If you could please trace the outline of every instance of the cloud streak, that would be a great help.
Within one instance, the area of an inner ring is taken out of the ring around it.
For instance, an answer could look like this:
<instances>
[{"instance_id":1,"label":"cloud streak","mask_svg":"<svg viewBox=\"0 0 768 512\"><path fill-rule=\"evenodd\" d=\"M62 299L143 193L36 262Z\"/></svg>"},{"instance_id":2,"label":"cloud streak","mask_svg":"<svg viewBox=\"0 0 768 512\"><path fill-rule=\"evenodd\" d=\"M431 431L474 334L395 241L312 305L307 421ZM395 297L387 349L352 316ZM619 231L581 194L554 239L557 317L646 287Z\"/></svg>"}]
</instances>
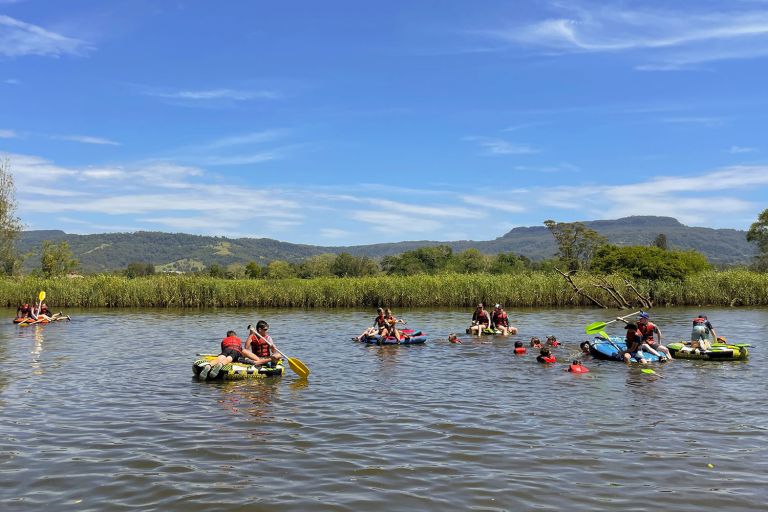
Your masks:
<instances>
[{"instance_id":1,"label":"cloud streak","mask_svg":"<svg viewBox=\"0 0 768 512\"><path fill-rule=\"evenodd\" d=\"M585 6L571 4L554 6L560 16L503 29L482 31L485 36L517 46L532 48L551 54L640 52L641 57L651 61L636 66L640 70L667 70L682 69L688 66L717 60L760 57L768 54L768 11L759 9L697 12L647 9L643 10L621 9L609 4Z\"/></svg>"},{"instance_id":2,"label":"cloud streak","mask_svg":"<svg viewBox=\"0 0 768 512\"><path fill-rule=\"evenodd\" d=\"M5 15L0 15L0 56L15 57L34 55L52 57L60 57L66 55L80 55L91 49L88 43L77 39L64 36L35 25L18 20Z\"/></svg>"},{"instance_id":3,"label":"cloud streak","mask_svg":"<svg viewBox=\"0 0 768 512\"><path fill-rule=\"evenodd\" d=\"M121 144L117 142L104 138L91 136L81 135L63 135L59 136L52 136L53 139L69 141L95 145L109 145L120 146Z\"/></svg>"}]
</instances>

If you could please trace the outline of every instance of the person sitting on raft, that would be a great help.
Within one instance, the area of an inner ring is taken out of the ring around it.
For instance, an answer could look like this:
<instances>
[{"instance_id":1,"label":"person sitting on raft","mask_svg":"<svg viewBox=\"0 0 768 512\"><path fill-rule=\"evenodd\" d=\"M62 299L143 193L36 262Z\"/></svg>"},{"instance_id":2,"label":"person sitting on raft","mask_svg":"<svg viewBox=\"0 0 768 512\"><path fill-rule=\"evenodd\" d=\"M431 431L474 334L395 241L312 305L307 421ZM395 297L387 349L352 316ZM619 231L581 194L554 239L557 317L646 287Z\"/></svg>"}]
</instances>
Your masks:
<instances>
[{"instance_id":1,"label":"person sitting on raft","mask_svg":"<svg viewBox=\"0 0 768 512\"><path fill-rule=\"evenodd\" d=\"M549 348L545 347L540 350L540 355L536 357L538 362L544 364L550 364L556 362L556 358L551 352Z\"/></svg>"},{"instance_id":2,"label":"person sitting on raft","mask_svg":"<svg viewBox=\"0 0 768 512\"><path fill-rule=\"evenodd\" d=\"M643 342L642 335L638 329L637 325L634 323L628 323L624 326L627 331L625 340L626 344L626 351L623 352L622 356L625 362L629 363L631 358L633 357L642 364L648 362L644 359L642 350Z\"/></svg>"},{"instance_id":3,"label":"person sitting on raft","mask_svg":"<svg viewBox=\"0 0 768 512\"><path fill-rule=\"evenodd\" d=\"M542 348L541 340L537 337L535 337L535 336L531 338L530 343L530 347L535 348Z\"/></svg>"},{"instance_id":4,"label":"person sitting on raft","mask_svg":"<svg viewBox=\"0 0 768 512\"><path fill-rule=\"evenodd\" d=\"M374 320L372 327L367 328L361 335L353 339L359 341L368 337L380 334L385 329L387 325L386 320L385 313L383 308L379 307L377 310L377 316Z\"/></svg>"},{"instance_id":5,"label":"person sitting on raft","mask_svg":"<svg viewBox=\"0 0 768 512\"><path fill-rule=\"evenodd\" d=\"M244 349L242 345L242 340L236 336L235 330L228 330L226 336L221 342L221 352L214 361L205 364L199 375L200 379L204 380L209 377L212 379L216 378L222 367L233 362L239 362L247 364L263 364L279 359L275 356L264 359L260 358L248 349Z\"/></svg>"},{"instance_id":6,"label":"person sitting on raft","mask_svg":"<svg viewBox=\"0 0 768 512\"><path fill-rule=\"evenodd\" d=\"M481 335L484 330L489 328L491 324L491 317L485 309L483 303L479 303L473 315L471 325L469 329L469 333L475 335Z\"/></svg>"},{"instance_id":7,"label":"person sitting on raft","mask_svg":"<svg viewBox=\"0 0 768 512\"><path fill-rule=\"evenodd\" d=\"M642 335L643 339L643 344L641 349L650 353L660 358L661 360L672 359L671 353L666 346L661 345L661 333L658 327L649 321L649 314L641 311L636 322L638 330ZM615 319L622 321L626 324L628 323L622 316ZM656 335L658 340L653 336Z\"/></svg>"},{"instance_id":8,"label":"person sitting on raft","mask_svg":"<svg viewBox=\"0 0 768 512\"><path fill-rule=\"evenodd\" d=\"M268 333L269 327L268 322L261 320L257 322L255 330L250 324L248 327L249 335L245 343L245 349L258 357L251 363L258 366L272 363L283 357L277 350L271 337Z\"/></svg>"},{"instance_id":9,"label":"person sitting on raft","mask_svg":"<svg viewBox=\"0 0 768 512\"><path fill-rule=\"evenodd\" d=\"M43 303L42 305L39 300L31 309L30 313L30 317L36 322L48 322L52 321L52 318L42 312Z\"/></svg>"},{"instance_id":10,"label":"person sitting on raft","mask_svg":"<svg viewBox=\"0 0 768 512\"><path fill-rule=\"evenodd\" d=\"M382 338L391 337L395 337L399 341L403 340L403 335L397 330L396 325L397 323L401 323L405 324L408 323L404 320L395 318L389 308L386 308L384 312L385 318L385 327L382 329L381 334Z\"/></svg>"},{"instance_id":11,"label":"person sitting on raft","mask_svg":"<svg viewBox=\"0 0 768 512\"><path fill-rule=\"evenodd\" d=\"M523 345L523 341L515 341L514 346L514 353L517 355L521 355L526 354L527 350L526 349Z\"/></svg>"},{"instance_id":12,"label":"person sitting on raft","mask_svg":"<svg viewBox=\"0 0 768 512\"><path fill-rule=\"evenodd\" d=\"M691 336L691 348L704 351L710 349L711 345L709 341L709 335L712 334L714 340L717 341L717 334L714 327L712 325L708 320L706 315L700 314L695 318L693 320L693 326Z\"/></svg>"},{"instance_id":13,"label":"person sitting on raft","mask_svg":"<svg viewBox=\"0 0 768 512\"><path fill-rule=\"evenodd\" d=\"M27 303L23 303L25 304L21 305L17 308L16 317L18 319L24 319L31 318L31 308L29 304Z\"/></svg>"},{"instance_id":14,"label":"person sitting on raft","mask_svg":"<svg viewBox=\"0 0 768 512\"><path fill-rule=\"evenodd\" d=\"M64 316L61 311L55 314L51 314L48 307L44 301L40 305L40 314L47 316L52 321L67 318L65 319L70 320L69 316Z\"/></svg>"},{"instance_id":15,"label":"person sitting on raft","mask_svg":"<svg viewBox=\"0 0 768 512\"><path fill-rule=\"evenodd\" d=\"M492 324L493 328L500 331L502 335L517 334L517 329L509 325L508 315L500 304L495 304L494 310L491 316Z\"/></svg>"}]
</instances>

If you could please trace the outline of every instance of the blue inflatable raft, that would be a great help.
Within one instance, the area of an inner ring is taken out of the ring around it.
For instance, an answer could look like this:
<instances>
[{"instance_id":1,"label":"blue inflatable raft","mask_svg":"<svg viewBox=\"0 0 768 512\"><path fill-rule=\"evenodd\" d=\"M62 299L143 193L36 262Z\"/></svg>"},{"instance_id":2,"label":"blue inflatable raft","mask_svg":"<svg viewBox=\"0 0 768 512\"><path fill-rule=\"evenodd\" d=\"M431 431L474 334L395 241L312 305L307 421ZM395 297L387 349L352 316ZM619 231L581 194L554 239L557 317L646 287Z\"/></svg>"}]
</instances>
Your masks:
<instances>
[{"instance_id":1,"label":"blue inflatable raft","mask_svg":"<svg viewBox=\"0 0 768 512\"><path fill-rule=\"evenodd\" d=\"M623 354L626 350L626 344L624 338L612 336L609 341L597 335L590 343L590 352L594 357L598 359L620 361L624 361ZM652 362L661 360L661 358L643 350L643 358L647 361ZM632 362L639 362L633 357L629 360Z\"/></svg>"},{"instance_id":2,"label":"blue inflatable raft","mask_svg":"<svg viewBox=\"0 0 768 512\"><path fill-rule=\"evenodd\" d=\"M367 336L360 339L360 342L369 344L382 345L409 345L424 344L427 339L425 335L406 337L398 341L395 337L383 337L379 335L375 335L373 336Z\"/></svg>"}]
</instances>

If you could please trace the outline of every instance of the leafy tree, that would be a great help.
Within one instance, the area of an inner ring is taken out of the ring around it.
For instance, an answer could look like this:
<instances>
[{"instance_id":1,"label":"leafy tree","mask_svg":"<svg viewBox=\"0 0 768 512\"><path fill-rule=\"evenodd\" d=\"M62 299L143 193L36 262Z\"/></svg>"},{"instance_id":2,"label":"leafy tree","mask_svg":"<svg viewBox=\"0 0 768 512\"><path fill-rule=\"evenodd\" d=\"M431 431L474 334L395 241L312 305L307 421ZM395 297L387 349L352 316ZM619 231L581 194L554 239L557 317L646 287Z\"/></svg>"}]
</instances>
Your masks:
<instances>
[{"instance_id":1,"label":"leafy tree","mask_svg":"<svg viewBox=\"0 0 768 512\"><path fill-rule=\"evenodd\" d=\"M450 246L444 245L430 247L424 247L411 251L405 252L398 256L388 256L382 259L381 267L387 274L405 275L422 274L420 273L434 274L446 269L453 260L453 253Z\"/></svg>"},{"instance_id":2,"label":"leafy tree","mask_svg":"<svg viewBox=\"0 0 768 512\"><path fill-rule=\"evenodd\" d=\"M759 252L755 259L754 266L757 270L764 271L768 270L768 209L764 209L759 215L757 221L751 225L747 233L746 240L757 245Z\"/></svg>"},{"instance_id":3,"label":"leafy tree","mask_svg":"<svg viewBox=\"0 0 768 512\"><path fill-rule=\"evenodd\" d=\"M207 273L212 277L217 278L226 278L226 272L224 268L220 264L216 263L212 263L207 269Z\"/></svg>"},{"instance_id":4,"label":"leafy tree","mask_svg":"<svg viewBox=\"0 0 768 512\"><path fill-rule=\"evenodd\" d=\"M245 273L248 278L252 279L256 279L262 276L262 268L256 261L251 261L245 265Z\"/></svg>"},{"instance_id":5,"label":"leafy tree","mask_svg":"<svg viewBox=\"0 0 768 512\"><path fill-rule=\"evenodd\" d=\"M244 264L238 263L234 263L227 265L225 272L226 277L229 279L244 279L246 276L246 268Z\"/></svg>"},{"instance_id":6,"label":"leafy tree","mask_svg":"<svg viewBox=\"0 0 768 512\"><path fill-rule=\"evenodd\" d=\"M613 245L604 245L597 250L591 264L591 270L604 273L623 273L635 278L652 280L663 279L683 279L686 275L711 268L706 256L696 251L669 251L656 247L634 246L621 247Z\"/></svg>"},{"instance_id":7,"label":"leafy tree","mask_svg":"<svg viewBox=\"0 0 768 512\"><path fill-rule=\"evenodd\" d=\"M589 263L595 251L601 246L607 243L607 239L597 233L580 222L570 223L559 223L552 220L547 220L543 223L551 232L558 246L558 255L569 270L576 270L589 267Z\"/></svg>"},{"instance_id":8,"label":"leafy tree","mask_svg":"<svg viewBox=\"0 0 768 512\"><path fill-rule=\"evenodd\" d=\"M524 256L511 253L500 253L490 262L489 272L495 274L507 274L519 272L526 269L531 268L532 264L531 260Z\"/></svg>"},{"instance_id":9,"label":"leafy tree","mask_svg":"<svg viewBox=\"0 0 768 512\"><path fill-rule=\"evenodd\" d=\"M295 277L295 271L291 264L282 260L273 260L267 265L266 274L266 279L282 279L291 277Z\"/></svg>"},{"instance_id":10,"label":"leafy tree","mask_svg":"<svg viewBox=\"0 0 768 512\"><path fill-rule=\"evenodd\" d=\"M303 278L310 278L328 276L333 276L332 267L337 259L337 255L329 253L325 253L323 254L316 255L307 259L299 266L298 275Z\"/></svg>"},{"instance_id":11,"label":"leafy tree","mask_svg":"<svg viewBox=\"0 0 768 512\"><path fill-rule=\"evenodd\" d=\"M668 250L668 242L666 234L661 234L657 235L655 239L654 238L653 246L657 247L663 250Z\"/></svg>"},{"instance_id":12,"label":"leafy tree","mask_svg":"<svg viewBox=\"0 0 768 512\"><path fill-rule=\"evenodd\" d=\"M488 258L477 249L473 248L460 252L455 258L452 266L455 271L461 273L478 273L486 271L488 267Z\"/></svg>"},{"instance_id":13,"label":"leafy tree","mask_svg":"<svg viewBox=\"0 0 768 512\"><path fill-rule=\"evenodd\" d=\"M79 264L78 260L74 258L67 242L63 241L57 244L49 240L44 240L42 244L41 255L41 268L42 274L46 277L59 276L64 275L75 270Z\"/></svg>"},{"instance_id":14,"label":"leafy tree","mask_svg":"<svg viewBox=\"0 0 768 512\"><path fill-rule=\"evenodd\" d=\"M17 273L22 262L17 253L15 244L20 235L22 228L21 220L15 216L16 205L14 181L10 171L10 165L9 160L4 159L0 161L0 274L12 275Z\"/></svg>"},{"instance_id":15,"label":"leafy tree","mask_svg":"<svg viewBox=\"0 0 768 512\"><path fill-rule=\"evenodd\" d=\"M378 271L378 267L374 261L367 257L356 257L348 253L342 252L337 256L330 269L333 275L340 277L359 277L369 275L375 275Z\"/></svg>"},{"instance_id":16,"label":"leafy tree","mask_svg":"<svg viewBox=\"0 0 768 512\"><path fill-rule=\"evenodd\" d=\"M155 267L152 263L142 262L133 262L129 263L124 273L126 277L131 278L146 276L150 275L154 275L156 271Z\"/></svg>"}]
</instances>

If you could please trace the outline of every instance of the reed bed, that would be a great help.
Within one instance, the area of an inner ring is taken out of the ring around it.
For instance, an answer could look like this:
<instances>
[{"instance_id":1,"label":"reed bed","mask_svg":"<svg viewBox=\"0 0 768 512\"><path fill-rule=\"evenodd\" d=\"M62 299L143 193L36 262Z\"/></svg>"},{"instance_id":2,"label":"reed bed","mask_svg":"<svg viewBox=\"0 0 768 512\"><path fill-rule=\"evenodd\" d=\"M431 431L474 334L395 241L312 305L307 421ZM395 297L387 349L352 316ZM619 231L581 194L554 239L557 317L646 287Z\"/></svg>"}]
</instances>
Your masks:
<instances>
[{"instance_id":1,"label":"reed bed","mask_svg":"<svg viewBox=\"0 0 768 512\"><path fill-rule=\"evenodd\" d=\"M111 275L97 275L78 278L50 278L26 277L0 279L0 305L11 307L34 300L40 290L46 290L51 308L82 307L175 307L190 308L213 307L321 307L328 308L389 306L397 307L450 306L472 307L479 302L502 303L506 307L563 307L592 306L590 302L574 293L568 284L556 273L532 271L506 275L474 274L455 274L400 276L266 280L241 279L231 280L189 275L158 275L133 279ZM745 270L706 271L690 276L683 281L635 282L641 293L651 295L657 305L768 306L768 275ZM575 277L576 284L605 304L613 304L606 292L591 285L592 277L584 273ZM609 281L628 299L634 298L619 277L609 277Z\"/></svg>"}]
</instances>

